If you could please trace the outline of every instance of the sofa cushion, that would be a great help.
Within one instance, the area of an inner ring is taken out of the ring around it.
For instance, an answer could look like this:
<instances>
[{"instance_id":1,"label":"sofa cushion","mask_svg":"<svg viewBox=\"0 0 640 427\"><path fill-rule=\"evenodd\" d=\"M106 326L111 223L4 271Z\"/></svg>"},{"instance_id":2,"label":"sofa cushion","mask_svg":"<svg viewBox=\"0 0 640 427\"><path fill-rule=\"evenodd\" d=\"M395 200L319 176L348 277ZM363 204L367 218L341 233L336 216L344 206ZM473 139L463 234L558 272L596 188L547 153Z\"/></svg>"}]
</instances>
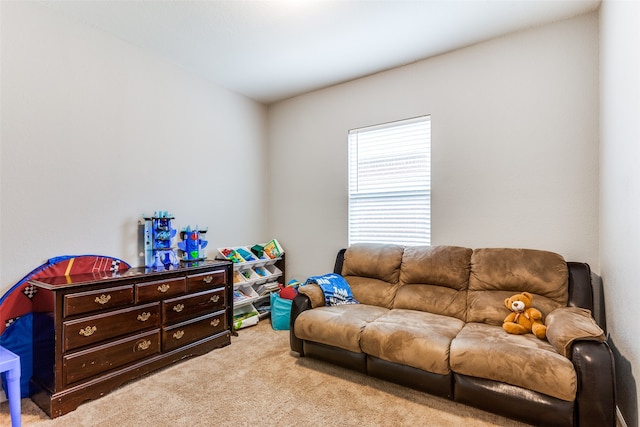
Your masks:
<instances>
[{"instance_id":1,"label":"sofa cushion","mask_svg":"<svg viewBox=\"0 0 640 427\"><path fill-rule=\"evenodd\" d=\"M463 321L455 318L421 311L400 309L393 309L388 313L369 323L363 331L360 343L363 352L384 360L417 368L433 373L445 375L450 373L449 362L449 348L452 340L464 325Z\"/></svg>"},{"instance_id":2,"label":"sofa cushion","mask_svg":"<svg viewBox=\"0 0 640 427\"><path fill-rule=\"evenodd\" d=\"M501 327L478 323L467 323L452 341L450 351L450 365L453 372L465 375L503 382L535 391L566 401L571 401L575 399L577 387L577 378L573 365L569 359L559 354L549 342L536 338L533 334L518 335L508 334Z\"/></svg>"},{"instance_id":3,"label":"sofa cushion","mask_svg":"<svg viewBox=\"0 0 640 427\"><path fill-rule=\"evenodd\" d=\"M362 331L367 324L386 314L389 310L382 307L359 304L351 305L324 306L301 312L294 322L294 333L297 338L316 342L337 347L354 352L361 352L360 341Z\"/></svg>"},{"instance_id":4,"label":"sofa cushion","mask_svg":"<svg viewBox=\"0 0 640 427\"><path fill-rule=\"evenodd\" d=\"M471 271L469 280L467 308L467 322L480 322L492 325L501 325L509 312L504 303L505 299L517 293L528 292L533 295L533 306L542 312L543 316L560 307L568 305L568 267L562 256L551 252L529 249L491 248L474 250L471 259Z\"/></svg>"},{"instance_id":5,"label":"sofa cushion","mask_svg":"<svg viewBox=\"0 0 640 427\"><path fill-rule=\"evenodd\" d=\"M466 316L466 302L472 249L452 246L405 247L400 273L400 286L397 291L394 303L394 308L417 310L454 317L464 320Z\"/></svg>"},{"instance_id":6,"label":"sofa cushion","mask_svg":"<svg viewBox=\"0 0 640 427\"><path fill-rule=\"evenodd\" d=\"M342 270L342 275L350 285L354 298L362 304L391 308L398 286L403 250L403 246L387 244L363 243L351 245L344 254L344 260Z\"/></svg>"}]
</instances>

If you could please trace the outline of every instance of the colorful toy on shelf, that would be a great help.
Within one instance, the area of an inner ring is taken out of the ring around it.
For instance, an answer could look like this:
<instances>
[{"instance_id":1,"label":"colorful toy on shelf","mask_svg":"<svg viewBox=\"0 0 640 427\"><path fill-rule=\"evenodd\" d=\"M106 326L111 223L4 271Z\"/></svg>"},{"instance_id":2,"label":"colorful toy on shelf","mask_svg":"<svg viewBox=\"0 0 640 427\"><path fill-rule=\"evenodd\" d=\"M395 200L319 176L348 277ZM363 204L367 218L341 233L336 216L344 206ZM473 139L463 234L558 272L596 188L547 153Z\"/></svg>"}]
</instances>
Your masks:
<instances>
[{"instance_id":1,"label":"colorful toy on shelf","mask_svg":"<svg viewBox=\"0 0 640 427\"><path fill-rule=\"evenodd\" d=\"M264 266L258 266L254 268L254 269L257 274L262 277L265 277L269 275L269 273Z\"/></svg>"},{"instance_id":2,"label":"colorful toy on shelf","mask_svg":"<svg viewBox=\"0 0 640 427\"><path fill-rule=\"evenodd\" d=\"M201 238L209 230L207 229L198 230L197 226L192 230L190 226L188 226L180 231L181 237L183 241L178 243L178 248L183 252L181 261L195 261L204 260L205 256L203 250L207 245L208 241Z\"/></svg>"},{"instance_id":3,"label":"colorful toy on shelf","mask_svg":"<svg viewBox=\"0 0 640 427\"><path fill-rule=\"evenodd\" d=\"M257 244L253 246L252 246L250 250L254 254L259 258L262 258L264 253L264 247L261 245Z\"/></svg>"},{"instance_id":4,"label":"colorful toy on shelf","mask_svg":"<svg viewBox=\"0 0 640 427\"><path fill-rule=\"evenodd\" d=\"M245 261L236 250L228 248L225 248L220 251L223 256L234 263L238 263L245 262Z\"/></svg>"},{"instance_id":5,"label":"colorful toy on shelf","mask_svg":"<svg viewBox=\"0 0 640 427\"><path fill-rule=\"evenodd\" d=\"M243 263L247 262L261 264L273 264L275 261L283 256L284 252L283 248L276 239L274 239L265 244L256 244L250 247L246 246L219 248L218 251L220 256L224 259L230 260L234 263Z\"/></svg>"},{"instance_id":6,"label":"colorful toy on shelf","mask_svg":"<svg viewBox=\"0 0 640 427\"><path fill-rule=\"evenodd\" d=\"M237 251L237 252L242 258L246 262L254 261L258 259L251 253L245 249L241 247L235 250Z\"/></svg>"},{"instance_id":7,"label":"colorful toy on shelf","mask_svg":"<svg viewBox=\"0 0 640 427\"><path fill-rule=\"evenodd\" d=\"M175 218L166 211L156 211L152 216L148 217L143 214L144 224L143 238L145 265L148 268L168 268L179 264L178 258L173 248L171 243L178 230L172 228L171 221Z\"/></svg>"}]
</instances>

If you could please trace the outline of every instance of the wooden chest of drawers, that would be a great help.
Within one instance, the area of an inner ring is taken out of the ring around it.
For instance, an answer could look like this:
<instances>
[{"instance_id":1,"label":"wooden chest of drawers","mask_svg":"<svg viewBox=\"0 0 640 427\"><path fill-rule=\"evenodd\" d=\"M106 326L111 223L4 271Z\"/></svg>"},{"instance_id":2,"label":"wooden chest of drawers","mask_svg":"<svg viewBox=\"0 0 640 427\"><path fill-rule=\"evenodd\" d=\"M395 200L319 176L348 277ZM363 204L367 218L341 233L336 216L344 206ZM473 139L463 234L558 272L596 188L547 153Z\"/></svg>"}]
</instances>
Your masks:
<instances>
[{"instance_id":1,"label":"wooden chest of drawers","mask_svg":"<svg viewBox=\"0 0 640 427\"><path fill-rule=\"evenodd\" d=\"M215 348L230 344L233 310L232 263L225 261L210 261L163 271L135 268L119 273L104 272L51 278L31 282L38 289L33 299L34 311L34 345L33 376L31 382L32 398L52 419L75 409L84 401L100 397L126 382L191 356L203 354Z\"/></svg>"}]
</instances>

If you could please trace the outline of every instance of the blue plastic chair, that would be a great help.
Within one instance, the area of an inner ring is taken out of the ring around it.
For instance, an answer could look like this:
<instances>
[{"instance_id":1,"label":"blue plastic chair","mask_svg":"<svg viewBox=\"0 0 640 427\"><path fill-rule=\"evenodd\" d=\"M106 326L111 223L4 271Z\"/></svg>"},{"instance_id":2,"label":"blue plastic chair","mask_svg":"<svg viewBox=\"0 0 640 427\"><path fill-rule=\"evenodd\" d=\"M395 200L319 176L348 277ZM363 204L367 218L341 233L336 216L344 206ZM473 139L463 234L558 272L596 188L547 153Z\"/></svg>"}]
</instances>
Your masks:
<instances>
[{"instance_id":1,"label":"blue plastic chair","mask_svg":"<svg viewBox=\"0 0 640 427\"><path fill-rule=\"evenodd\" d=\"M0 346L0 373L6 372L7 390L10 410L11 422L12 427L21 427L21 408L20 377L21 373L20 360L19 356Z\"/></svg>"}]
</instances>

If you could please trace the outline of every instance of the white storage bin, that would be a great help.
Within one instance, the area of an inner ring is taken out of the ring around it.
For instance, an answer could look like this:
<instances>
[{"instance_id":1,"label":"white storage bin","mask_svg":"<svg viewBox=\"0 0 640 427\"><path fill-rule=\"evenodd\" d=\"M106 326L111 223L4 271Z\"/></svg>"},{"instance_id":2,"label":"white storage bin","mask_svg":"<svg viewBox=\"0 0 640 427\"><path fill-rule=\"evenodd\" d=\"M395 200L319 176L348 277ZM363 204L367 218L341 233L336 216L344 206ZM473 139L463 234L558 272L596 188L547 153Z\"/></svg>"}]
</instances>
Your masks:
<instances>
[{"instance_id":1,"label":"white storage bin","mask_svg":"<svg viewBox=\"0 0 640 427\"><path fill-rule=\"evenodd\" d=\"M236 289L237 291L241 293L247 298L253 299L259 296L252 286L248 284L240 284Z\"/></svg>"},{"instance_id":2,"label":"white storage bin","mask_svg":"<svg viewBox=\"0 0 640 427\"><path fill-rule=\"evenodd\" d=\"M253 269L255 273L255 283L260 284L266 283L270 275L270 273L266 268L265 266L254 266Z\"/></svg>"},{"instance_id":3,"label":"white storage bin","mask_svg":"<svg viewBox=\"0 0 640 427\"><path fill-rule=\"evenodd\" d=\"M274 280L281 276L282 276L282 271L274 265L268 265L264 268L269 272L269 280Z\"/></svg>"},{"instance_id":4,"label":"white storage bin","mask_svg":"<svg viewBox=\"0 0 640 427\"><path fill-rule=\"evenodd\" d=\"M259 261L259 259L256 255L252 253L248 247L238 247L234 249L244 260L246 262L252 262Z\"/></svg>"},{"instance_id":5,"label":"white storage bin","mask_svg":"<svg viewBox=\"0 0 640 427\"><path fill-rule=\"evenodd\" d=\"M260 279L260 277L253 268L244 268L240 270L241 274L247 282L249 282L253 283Z\"/></svg>"},{"instance_id":6,"label":"white storage bin","mask_svg":"<svg viewBox=\"0 0 640 427\"><path fill-rule=\"evenodd\" d=\"M234 309L234 316L233 321L234 329L239 329L257 324L259 320L259 313L253 305L248 305Z\"/></svg>"},{"instance_id":7,"label":"white storage bin","mask_svg":"<svg viewBox=\"0 0 640 427\"><path fill-rule=\"evenodd\" d=\"M246 282L246 280L245 278L239 270L234 270L233 275L233 281L234 285L235 285Z\"/></svg>"},{"instance_id":8,"label":"white storage bin","mask_svg":"<svg viewBox=\"0 0 640 427\"><path fill-rule=\"evenodd\" d=\"M235 290L234 289L233 295L234 305L234 309L251 303L252 299L245 296L242 292Z\"/></svg>"},{"instance_id":9,"label":"white storage bin","mask_svg":"<svg viewBox=\"0 0 640 427\"><path fill-rule=\"evenodd\" d=\"M219 257L223 259L229 260L236 264L240 263L245 262L244 258L242 258L235 248L218 248Z\"/></svg>"}]
</instances>

